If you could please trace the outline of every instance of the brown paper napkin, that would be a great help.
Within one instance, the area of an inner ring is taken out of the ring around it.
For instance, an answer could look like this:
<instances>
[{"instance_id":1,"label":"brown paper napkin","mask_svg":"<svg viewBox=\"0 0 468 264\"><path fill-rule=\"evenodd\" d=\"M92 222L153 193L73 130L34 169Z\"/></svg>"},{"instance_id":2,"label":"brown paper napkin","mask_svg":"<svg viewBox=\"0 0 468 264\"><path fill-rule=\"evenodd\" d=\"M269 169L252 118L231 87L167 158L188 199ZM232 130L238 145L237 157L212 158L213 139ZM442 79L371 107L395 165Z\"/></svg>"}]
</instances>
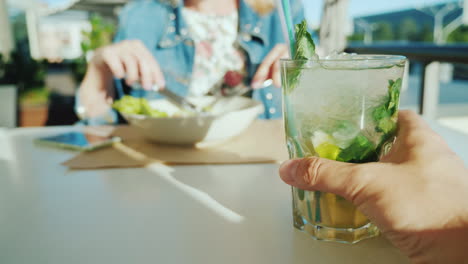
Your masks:
<instances>
[{"instance_id":1,"label":"brown paper napkin","mask_svg":"<svg viewBox=\"0 0 468 264\"><path fill-rule=\"evenodd\" d=\"M202 145L198 145L194 147L181 146L158 144L147 141L137 130L130 126L119 126L114 128L112 135L119 136L123 139L122 143L118 143L111 147L89 152L83 152L62 164L72 169L128 168L133 167L142 167L155 162L178 165L201 164L225 164L270 163L280 162L287 159L287 152L285 144L285 140L283 124L280 120L270 121L257 120L241 135L228 141ZM99 128L90 128L99 131Z\"/></svg>"}]
</instances>

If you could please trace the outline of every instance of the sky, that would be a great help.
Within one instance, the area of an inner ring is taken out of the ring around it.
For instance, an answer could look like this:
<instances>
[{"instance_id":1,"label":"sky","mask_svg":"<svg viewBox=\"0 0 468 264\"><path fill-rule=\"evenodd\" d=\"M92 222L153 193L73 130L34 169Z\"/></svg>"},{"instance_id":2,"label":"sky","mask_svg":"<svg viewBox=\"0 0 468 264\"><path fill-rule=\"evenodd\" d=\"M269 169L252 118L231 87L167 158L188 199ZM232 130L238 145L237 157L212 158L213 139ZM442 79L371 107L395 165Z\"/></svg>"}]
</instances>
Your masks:
<instances>
[{"instance_id":1,"label":"sky","mask_svg":"<svg viewBox=\"0 0 468 264\"><path fill-rule=\"evenodd\" d=\"M385 0L349 0L349 14L350 18L359 16L376 14L389 11L405 9L421 6L432 5L432 4L452 2L458 0L393 0L389 1ZM304 4L309 24L315 26L319 24L321 11L322 0L302 0Z\"/></svg>"},{"instance_id":2,"label":"sky","mask_svg":"<svg viewBox=\"0 0 468 264\"><path fill-rule=\"evenodd\" d=\"M350 18L358 16L376 14L389 11L398 10L421 6L457 1L459 0L389 0L391 1L383 0L349 0L349 14ZM321 11L321 7L323 0L302 0L305 7L306 16L310 25L315 26L319 25ZM53 5L59 5L71 0L37 0Z\"/></svg>"}]
</instances>

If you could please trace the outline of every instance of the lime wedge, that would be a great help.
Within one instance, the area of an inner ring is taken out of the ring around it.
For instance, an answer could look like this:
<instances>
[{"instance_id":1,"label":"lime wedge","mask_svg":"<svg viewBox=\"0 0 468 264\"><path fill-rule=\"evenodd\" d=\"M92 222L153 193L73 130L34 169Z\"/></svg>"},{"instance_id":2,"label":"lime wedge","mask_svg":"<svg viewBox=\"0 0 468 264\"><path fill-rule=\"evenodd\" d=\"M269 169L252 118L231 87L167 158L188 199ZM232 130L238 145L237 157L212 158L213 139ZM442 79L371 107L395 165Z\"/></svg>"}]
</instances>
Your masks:
<instances>
[{"instance_id":1,"label":"lime wedge","mask_svg":"<svg viewBox=\"0 0 468 264\"><path fill-rule=\"evenodd\" d=\"M326 142L325 142L316 147L315 148L316 153L320 156L319 157L328 159L332 160L336 160L338 156L340 153L340 148L337 146L333 144Z\"/></svg>"}]
</instances>

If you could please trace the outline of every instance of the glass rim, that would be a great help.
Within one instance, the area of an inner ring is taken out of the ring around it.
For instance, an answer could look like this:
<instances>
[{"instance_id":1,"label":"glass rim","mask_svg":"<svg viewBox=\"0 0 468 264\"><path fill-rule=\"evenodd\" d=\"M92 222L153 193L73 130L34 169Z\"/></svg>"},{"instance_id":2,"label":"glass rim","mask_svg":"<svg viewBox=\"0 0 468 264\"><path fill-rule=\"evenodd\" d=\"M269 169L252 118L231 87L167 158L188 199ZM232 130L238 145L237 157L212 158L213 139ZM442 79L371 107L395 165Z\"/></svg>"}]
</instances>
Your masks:
<instances>
[{"instance_id":1,"label":"glass rim","mask_svg":"<svg viewBox=\"0 0 468 264\"><path fill-rule=\"evenodd\" d=\"M364 61L406 61L408 57L401 55L396 55L374 54L358 54L356 55L351 55L355 58L332 59L321 58L317 59L292 59L286 58L280 59L280 62L285 63L311 62L313 63L316 62L341 62Z\"/></svg>"}]
</instances>

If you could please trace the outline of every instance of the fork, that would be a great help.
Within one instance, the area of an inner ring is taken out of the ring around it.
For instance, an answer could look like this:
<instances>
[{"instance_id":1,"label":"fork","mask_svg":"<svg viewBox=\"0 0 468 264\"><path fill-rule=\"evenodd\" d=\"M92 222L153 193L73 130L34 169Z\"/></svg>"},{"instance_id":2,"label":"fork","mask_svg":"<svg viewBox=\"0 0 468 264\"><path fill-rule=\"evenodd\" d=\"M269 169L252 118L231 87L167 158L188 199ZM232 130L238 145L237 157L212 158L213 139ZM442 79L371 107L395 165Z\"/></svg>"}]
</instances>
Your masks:
<instances>
[{"instance_id":1,"label":"fork","mask_svg":"<svg viewBox=\"0 0 468 264\"><path fill-rule=\"evenodd\" d=\"M217 97L208 105L204 107L206 108L210 108L212 107L218 102L222 99L226 98L230 98L236 96L242 96L249 92L254 90L251 86L247 86L243 83L242 83L237 86L241 86L241 89L236 89L234 92L226 94L214 96ZM273 84L273 80L272 79L268 79L263 82L262 86L257 89L262 89L272 85Z\"/></svg>"},{"instance_id":2,"label":"fork","mask_svg":"<svg viewBox=\"0 0 468 264\"><path fill-rule=\"evenodd\" d=\"M156 92L162 95L171 102L180 108L188 111L197 113L202 112L206 112L201 109L200 109L195 105L187 100L186 98L179 95L173 92L166 87L163 89L159 89L158 85L154 85L151 90L151 91Z\"/></svg>"}]
</instances>

